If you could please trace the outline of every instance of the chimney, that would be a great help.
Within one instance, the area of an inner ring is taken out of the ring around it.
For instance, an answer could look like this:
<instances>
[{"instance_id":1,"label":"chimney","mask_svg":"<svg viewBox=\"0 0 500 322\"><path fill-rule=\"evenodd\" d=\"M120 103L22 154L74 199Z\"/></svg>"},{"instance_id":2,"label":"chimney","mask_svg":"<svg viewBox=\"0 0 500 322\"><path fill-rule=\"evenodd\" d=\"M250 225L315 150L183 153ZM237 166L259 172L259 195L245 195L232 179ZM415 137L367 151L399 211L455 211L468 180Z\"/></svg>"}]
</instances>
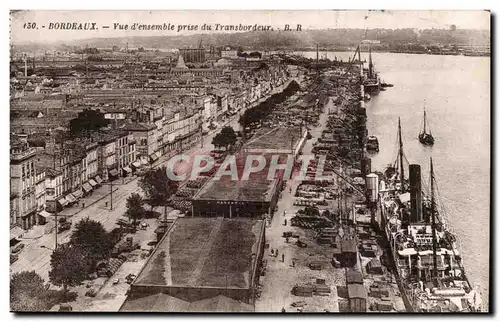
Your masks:
<instances>
[{"instance_id":1,"label":"chimney","mask_svg":"<svg viewBox=\"0 0 500 322\"><path fill-rule=\"evenodd\" d=\"M410 194L411 210L411 222L414 223L423 222L422 211L422 199L421 176L421 170L420 165L416 164L411 164L409 167Z\"/></svg>"},{"instance_id":2,"label":"chimney","mask_svg":"<svg viewBox=\"0 0 500 322\"><path fill-rule=\"evenodd\" d=\"M371 159L367 157L363 157L363 159L361 159L361 176L364 178L369 174L371 173Z\"/></svg>"}]
</instances>

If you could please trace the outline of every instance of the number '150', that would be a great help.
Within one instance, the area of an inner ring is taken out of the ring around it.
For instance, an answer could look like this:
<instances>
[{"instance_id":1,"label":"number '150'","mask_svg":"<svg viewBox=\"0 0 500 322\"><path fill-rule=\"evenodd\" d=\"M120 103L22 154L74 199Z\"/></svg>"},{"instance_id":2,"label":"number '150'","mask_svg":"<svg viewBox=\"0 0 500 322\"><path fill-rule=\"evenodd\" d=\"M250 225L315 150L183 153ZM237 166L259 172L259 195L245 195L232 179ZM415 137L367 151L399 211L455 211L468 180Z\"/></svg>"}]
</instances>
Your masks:
<instances>
[{"instance_id":1,"label":"number '150'","mask_svg":"<svg viewBox=\"0 0 500 322\"><path fill-rule=\"evenodd\" d=\"M36 23L32 22L34 23L30 22L28 22L24 24L23 28L26 29L36 29Z\"/></svg>"}]
</instances>

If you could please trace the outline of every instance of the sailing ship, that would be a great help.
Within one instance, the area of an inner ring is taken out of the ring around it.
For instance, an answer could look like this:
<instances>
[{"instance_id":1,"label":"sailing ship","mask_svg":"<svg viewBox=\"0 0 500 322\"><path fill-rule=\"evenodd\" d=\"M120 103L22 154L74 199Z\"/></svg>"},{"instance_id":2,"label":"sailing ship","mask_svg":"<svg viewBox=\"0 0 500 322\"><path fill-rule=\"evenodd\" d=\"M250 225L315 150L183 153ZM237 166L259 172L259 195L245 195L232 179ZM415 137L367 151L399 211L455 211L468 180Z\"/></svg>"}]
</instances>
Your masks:
<instances>
[{"instance_id":1,"label":"sailing ship","mask_svg":"<svg viewBox=\"0 0 500 322\"><path fill-rule=\"evenodd\" d=\"M361 70L361 75L363 80L363 84L364 92L372 96L377 94L381 89L381 85L379 75L375 68L372 60L371 47L369 49L369 57L368 68L364 67L366 60L362 61L361 58L361 50L359 44L356 49L352 58L350 56L348 62L351 64L355 64L360 66Z\"/></svg>"},{"instance_id":2,"label":"sailing ship","mask_svg":"<svg viewBox=\"0 0 500 322\"><path fill-rule=\"evenodd\" d=\"M367 138L366 148L368 152L379 152L379 142L376 136L369 135Z\"/></svg>"},{"instance_id":3,"label":"sailing ship","mask_svg":"<svg viewBox=\"0 0 500 322\"><path fill-rule=\"evenodd\" d=\"M432 157L430 161L430 193L425 193L422 188L421 169L419 164L410 164L404 155L400 121L398 127L398 135L399 147L396 161L386 169L379 186L379 218L380 228L384 231L388 241L388 252L394 262L396 278L403 300L408 312L478 312L482 310L482 301L480 292L472 288L466 275L457 238L450 230L443 215L444 211L437 200L435 190L436 185ZM408 164L409 180L405 176L405 160Z\"/></svg>"},{"instance_id":4,"label":"sailing ship","mask_svg":"<svg viewBox=\"0 0 500 322\"><path fill-rule=\"evenodd\" d=\"M371 46L369 49L369 59L368 68L366 71L366 78L363 84L365 92L371 94L375 94L379 92L381 87L380 86L380 81L378 73L375 70L374 65L372 59Z\"/></svg>"},{"instance_id":5,"label":"sailing ship","mask_svg":"<svg viewBox=\"0 0 500 322\"><path fill-rule=\"evenodd\" d=\"M418 138L419 138L420 143L424 144L422 145L427 145L431 146L434 145L434 139L430 130L429 128L429 133L427 133L427 129L426 112L424 107L424 109L423 128L419 134Z\"/></svg>"}]
</instances>

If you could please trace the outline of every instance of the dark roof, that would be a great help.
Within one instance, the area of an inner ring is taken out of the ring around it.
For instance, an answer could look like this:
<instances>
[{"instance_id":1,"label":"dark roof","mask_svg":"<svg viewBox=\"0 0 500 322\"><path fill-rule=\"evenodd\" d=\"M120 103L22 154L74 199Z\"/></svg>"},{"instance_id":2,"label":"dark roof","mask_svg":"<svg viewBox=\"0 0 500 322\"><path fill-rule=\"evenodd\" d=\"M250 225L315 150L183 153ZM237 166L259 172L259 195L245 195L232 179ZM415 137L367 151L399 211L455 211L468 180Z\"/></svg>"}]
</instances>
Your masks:
<instances>
[{"instance_id":1,"label":"dark roof","mask_svg":"<svg viewBox=\"0 0 500 322\"><path fill-rule=\"evenodd\" d=\"M254 310L252 305L240 302L230 298L221 295L211 298L205 299L190 303L175 297L161 293L131 300L127 299L119 311L126 312L253 312Z\"/></svg>"},{"instance_id":2,"label":"dark roof","mask_svg":"<svg viewBox=\"0 0 500 322\"><path fill-rule=\"evenodd\" d=\"M189 312L254 312L252 305L240 302L230 298L220 295L215 297L202 300L191 303L189 307Z\"/></svg>"},{"instance_id":3,"label":"dark roof","mask_svg":"<svg viewBox=\"0 0 500 322\"><path fill-rule=\"evenodd\" d=\"M372 259L369 263L368 261L367 267L368 266L371 268L376 268L381 267L381 262L376 258Z\"/></svg>"},{"instance_id":4,"label":"dark roof","mask_svg":"<svg viewBox=\"0 0 500 322\"><path fill-rule=\"evenodd\" d=\"M349 270L346 274L347 284L358 283L362 284L363 283L363 279L361 273L358 272L353 270Z\"/></svg>"},{"instance_id":5,"label":"dark roof","mask_svg":"<svg viewBox=\"0 0 500 322\"><path fill-rule=\"evenodd\" d=\"M367 294L366 290L364 286L360 284L349 284L348 287L348 295L350 299L353 298L360 298L365 299L367 298Z\"/></svg>"},{"instance_id":6,"label":"dark roof","mask_svg":"<svg viewBox=\"0 0 500 322\"><path fill-rule=\"evenodd\" d=\"M55 169L46 167L44 168L46 175L46 177L54 178L55 177L62 174L61 172Z\"/></svg>"},{"instance_id":7,"label":"dark roof","mask_svg":"<svg viewBox=\"0 0 500 322\"><path fill-rule=\"evenodd\" d=\"M346 240L341 242L341 249L344 254L344 252L351 253L356 253L357 249L357 246L355 240Z\"/></svg>"},{"instance_id":8,"label":"dark roof","mask_svg":"<svg viewBox=\"0 0 500 322\"><path fill-rule=\"evenodd\" d=\"M157 128L158 127L154 124L140 123L133 123L125 126L125 130L132 131L149 131Z\"/></svg>"},{"instance_id":9,"label":"dark roof","mask_svg":"<svg viewBox=\"0 0 500 322\"><path fill-rule=\"evenodd\" d=\"M149 296L130 300L127 299L119 311L126 312L187 312L190 303L182 300L162 293L159 293L154 295Z\"/></svg>"},{"instance_id":10,"label":"dark roof","mask_svg":"<svg viewBox=\"0 0 500 322\"><path fill-rule=\"evenodd\" d=\"M37 167L35 170L36 175L38 175L45 172L45 170L46 169Z\"/></svg>"}]
</instances>

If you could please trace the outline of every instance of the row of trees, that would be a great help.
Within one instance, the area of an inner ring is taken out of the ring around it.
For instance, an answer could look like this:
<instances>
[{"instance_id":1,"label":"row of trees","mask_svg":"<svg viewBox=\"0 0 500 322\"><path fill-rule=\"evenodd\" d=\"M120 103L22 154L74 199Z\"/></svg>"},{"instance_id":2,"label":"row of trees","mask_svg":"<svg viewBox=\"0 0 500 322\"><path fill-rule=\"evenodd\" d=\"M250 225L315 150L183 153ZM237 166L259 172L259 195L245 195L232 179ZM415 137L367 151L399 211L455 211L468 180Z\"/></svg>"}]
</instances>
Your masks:
<instances>
[{"instance_id":1,"label":"row of trees","mask_svg":"<svg viewBox=\"0 0 500 322\"><path fill-rule=\"evenodd\" d=\"M254 107L245 111L243 115L240 117L239 122L243 128L245 128L255 123L259 123L263 119L267 117L271 112L275 105L283 103L287 98L293 96L300 88L299 84L296 81L292 81L283 92L274 94L265 101Z\"/></svg>"},{"instance_id":2,"label":"row of trees","mask_svg":"<svg viewBox=\"0 0 500 322\"><path fill-rule=\"evenodd\" d=\"M166 171L172 171L172 174L176 175L175 171L164 166L160 167L155 169L150 169L143 174L139 181L139 186L144 192L146 199L144 202L150 205L153 212L155 207L164 206L164 213L167 214L167 206L169 205L170 199L177 191L180 183L177 181L170 180ZM137 197L133 198L137 200Z\"/></svg>"},{"instance_id":3,"label":"row of trees","mask_svg":"<svg viewBox=\"0 0 500 322\"><path fill-rule=\"evenodd\" d=\"M221 131L214 136L212 140L212 144L217 148L219 148L223 147L227 150L228 150L234 147L237 141L237 136L233 128L229 126L225 126Z\"/></svg>"},{"instance_id":4,"label":"row of trees","mask_svg":"<svg viewBox=\"0 0 500 322\"><path fill-rule=\"evenodd\" d=\"M50 263L49 280L52 284L63 288L62 292L55 290L49 290L49 285L34 271L24 271L12 275L10 285L11 310L16 311L42 311L50 309L55 304L73 299L77 294L69 294L69 288L81 285L95 269L97 263L101 260L108 259L115 244L110 235L99 222L86 218L77 223L68 243L59 245L52 253Z\"/></svg>"},{"instance_id":5,"label":"row of trees","mask_svg":"<svg viewBox=\"0 0 500 322\"><path fill-rule=\"evenodd\" d=\"M77 223L68 243L59 245L52 254L51 259L51 265L52 269L49 273L49 278L51 283L57 286L62 286L66 295L68 288L81 285L83 281L87 279L90 273L94 271L97 264L100 260L108 259L114 246L114 242L110 233L106 231L100 222L85 218Z\"/></svg>"},{"instance_id":6,"label":"row of trees","mask_svg":"<svg viewBox=\"0 0 500 322\"><path fill-rule=\"evenodd\" d=\"M49 290L48 284L34 271L16 273L11 278L10 287L11 310L16 311L42 311L50 309L53 305L70 300L69 288L81 285L96 268L98 263L109 258L114 246L114 241L111 233L107 232L101 223L85 217L77 223L68 243L59 245L52 253L50 263L49 279L52 284L64 288L60 291ZM159 206L164 206L166 212L169 200L178 188L178 182L169 180L166 166L146 171L139 181L139 185L147 196L145 200L139 194L133 193L126 201L127 209L125 215L136 224L138 219L145 213L144 204L150 204L152 211Z\"/></svg>"}]
</instances>

